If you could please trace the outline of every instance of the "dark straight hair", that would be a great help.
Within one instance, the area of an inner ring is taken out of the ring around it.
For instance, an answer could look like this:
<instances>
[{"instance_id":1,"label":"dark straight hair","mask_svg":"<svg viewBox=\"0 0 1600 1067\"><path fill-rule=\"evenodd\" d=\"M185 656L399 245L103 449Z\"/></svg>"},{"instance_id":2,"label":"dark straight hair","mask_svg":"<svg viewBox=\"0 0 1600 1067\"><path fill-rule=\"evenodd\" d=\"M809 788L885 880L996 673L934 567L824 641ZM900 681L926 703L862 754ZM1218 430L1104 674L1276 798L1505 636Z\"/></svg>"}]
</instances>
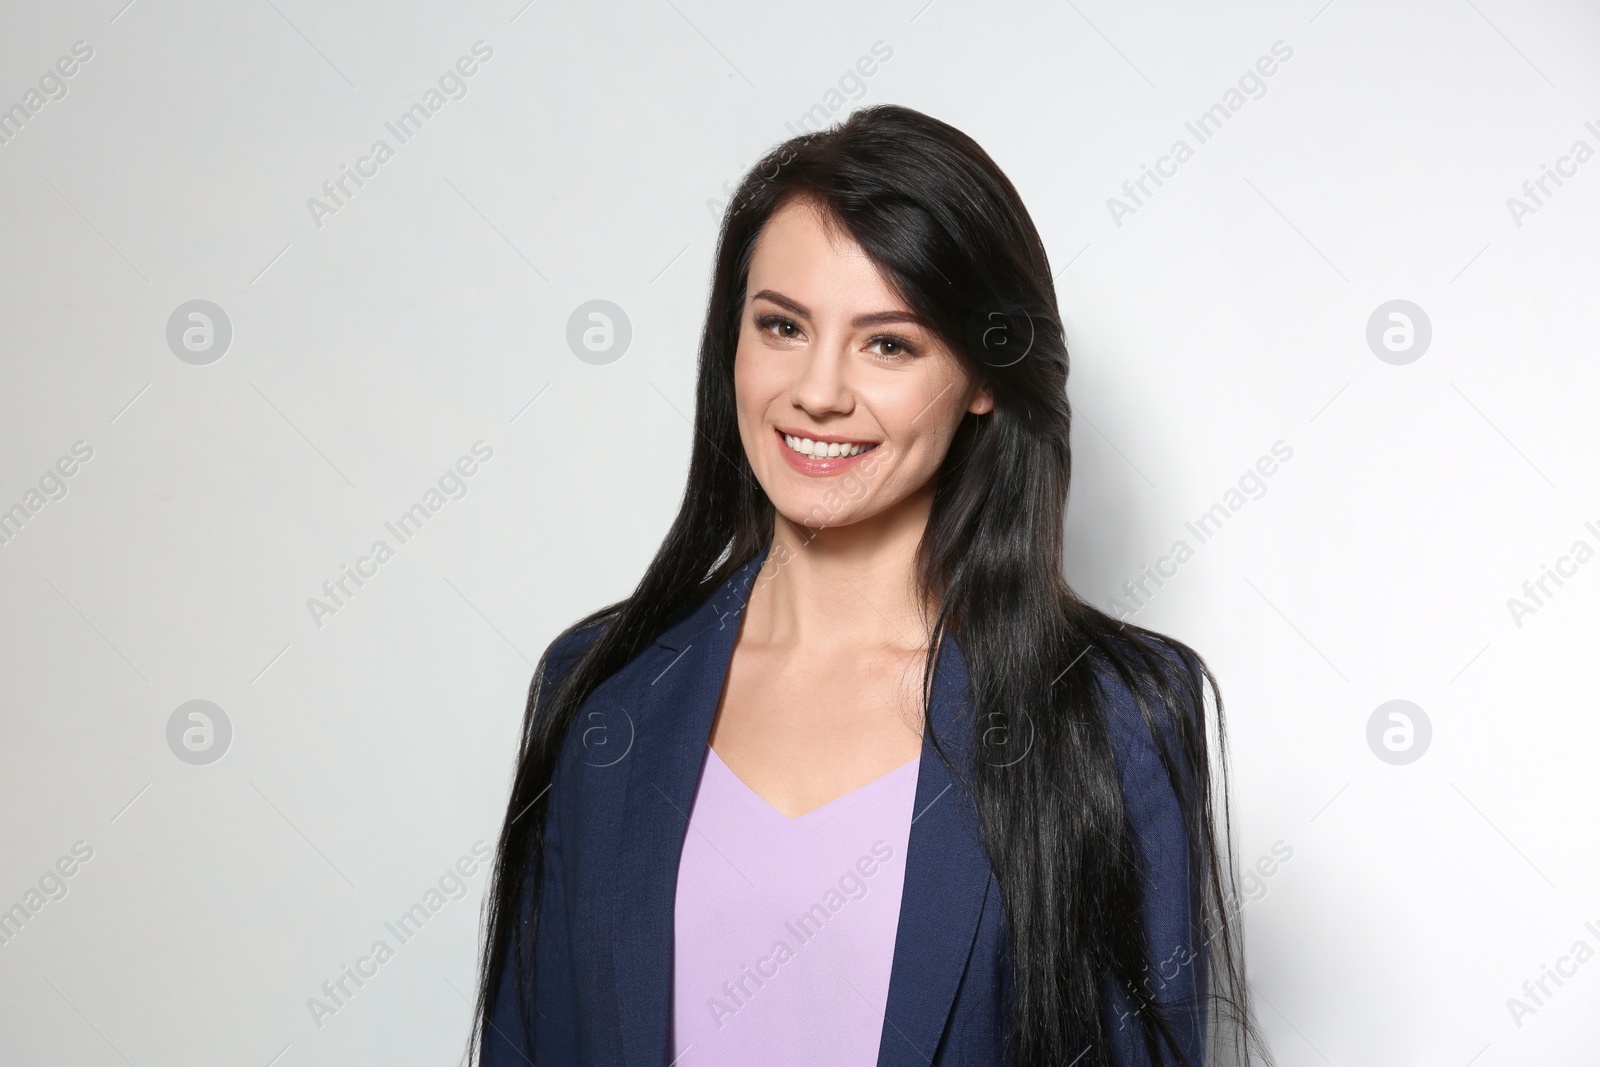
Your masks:
<instances>
[{"instance_id":1,"label":"dark straight hair","mask_svg":"<svg viewBox=\"0 0 1600 1067\"><path fill-rule=\"evenodd\" d=\"M699 354L693 445L686 489L676 518L632 596L586 616L573 629L606 624L551 694L539 696L547 652L530 689L518 762L488 898L474 1044L501 996L517 996L525 1018L543 857L545 797L566 734L583 699L771 542L775 515L745 456L736 420L734 362L752 252L765 223L781 205L805 197L865 251L895 290L995 397L991 412L965 415L942 465L916 564L921 591L938 608L923 676L924 722L940 637L948 632L960 643L981 733L972 766L950 768L972 795L1006 915L1013 981L1007 1053L1019 1067L1107 1064L1109 1003L1123 1004L1150 1063L1185 1063L1183 1017L1204 1019L1209 1063L1265 1057L1248 1003L1233 877L1220 692L1209 669L1189 646L1111 617L1074 594L1063 577L1064 522L1070 476L1068 357L1049 264L1040 238L1013 185L975 141L947 124L903 106L861 108L842 124L785 141L749 171L724 212ZM1190 885L1200 904L1188 956L1204 1004L1175 1004L1159 997L1146 929L1143 873L1111 743L1112 700L1100 678L1115 677L1132 692L1185 818ZM502 989L498 980L509 964L518 981Z\"/></svg>"}]
</instances>

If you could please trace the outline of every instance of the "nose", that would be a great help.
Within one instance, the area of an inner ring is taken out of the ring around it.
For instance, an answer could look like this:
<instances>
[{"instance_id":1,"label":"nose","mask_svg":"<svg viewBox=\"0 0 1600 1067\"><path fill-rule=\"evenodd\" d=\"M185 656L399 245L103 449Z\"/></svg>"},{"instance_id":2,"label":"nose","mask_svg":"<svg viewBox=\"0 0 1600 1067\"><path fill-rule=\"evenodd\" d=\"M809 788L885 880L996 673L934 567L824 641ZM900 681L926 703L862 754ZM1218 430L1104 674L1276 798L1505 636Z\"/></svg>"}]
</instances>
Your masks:
<instances>
[{"instance_id":1,"label":"nose","mask_svg":"<svg viewBox=\"0 0 1600 1067\"><path fill-rule=\"evenodd\" d=\"M796 376L790 390L791 403L816 418L829 414L848 414L854 409L849 370L849 355L844 341L811 345L798 360Z\"/></svg>"}]
</instances>

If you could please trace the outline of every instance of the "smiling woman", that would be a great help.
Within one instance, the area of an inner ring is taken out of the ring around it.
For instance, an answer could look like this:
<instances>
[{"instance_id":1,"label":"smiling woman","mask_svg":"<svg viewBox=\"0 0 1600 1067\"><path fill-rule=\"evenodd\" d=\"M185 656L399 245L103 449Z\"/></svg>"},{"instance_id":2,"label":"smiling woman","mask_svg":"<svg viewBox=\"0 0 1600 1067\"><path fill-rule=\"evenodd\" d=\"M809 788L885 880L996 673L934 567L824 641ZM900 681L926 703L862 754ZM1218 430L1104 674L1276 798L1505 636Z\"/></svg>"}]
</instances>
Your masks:
<instances>
[{"instance_id":1,"label":"smiling woman","mask_svg":"<svg viewBox=\"0 0 1600 1067\"><path fill-rule=\"evenodd\" d=\"M835 1067L1013 1064L1023 1067L1246 1062L1259 1050L1238 942L1227 812L1221 701L1204 661L1183 643L1111 618L1076 596L1061 573L1070 455L1066 348L1045 249L1014 188L980 146L952 127L907 108L881 106L779 145L750 172L725 212L701 344L693 451L681 511L632 596L581 619L549 646L535 674L489 901L475 1035L483 1064L828 1064ZM869 852L877 858L870 890L858 899L828 889L842 869ZM627 752L596 751L594 723L626 718Z\"/></svg>"},{"instance_id":2,"label":"smiling woman","mask_svg":"<svg viewBox=\"0 0 1600 1067\"><path fill-rule=\"evenodd\" d=\"M964 412L983 414L993 407L992 397L903 302L862 249L831 220L825 208L812 197L797 197L775 212L758 240L750 266L748 320L742 327L734 366L741 442L768 497L782 496L800 512L829 486L822 479L849 469L860 455L887 445L876 466L886 475L872 508L896 485L915 485L931 495L934 475ZM779 457L801 477L780 477ZM831 525L853 521L848 510Z\"/></svg>"}]
</instances>

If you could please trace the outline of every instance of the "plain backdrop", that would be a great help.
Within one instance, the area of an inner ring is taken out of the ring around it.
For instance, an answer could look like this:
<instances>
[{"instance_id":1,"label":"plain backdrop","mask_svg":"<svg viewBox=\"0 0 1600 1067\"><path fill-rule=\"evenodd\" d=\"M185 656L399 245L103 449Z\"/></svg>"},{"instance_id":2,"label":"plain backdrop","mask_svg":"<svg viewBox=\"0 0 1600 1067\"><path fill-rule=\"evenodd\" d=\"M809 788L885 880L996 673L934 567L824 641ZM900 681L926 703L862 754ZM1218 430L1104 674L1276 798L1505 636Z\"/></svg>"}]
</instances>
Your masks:
<instances>
[{"instance_id":1,"label":"plain backdrop","mask_svg":"<svg viewBox=\"0 0 1600 1067\"><path fill-rule=\"evenodd\" d=\"M973 135L1016 183L1048 246L1073 360L1075 474L1066 568L1084 597L1194 644L1220 676L1229 725L1239 860L1256 871L1241 910L1262 1021L1284 1065L1594 1065L1600 1034L1600 866L1595 849L1600 500L1595 476L1600 202L1600 8L1490 0L1002 4L954 0L783 6L684 0L609 3L106 0L5 6L0 34L0 339L0 910L0 1059L9 1064L447 1065L459 1057L469 1018L484 873L472 852L496 839L533 662L562 627L630 591L675 512L688 462L698 333L722 202L759 155L801 127L880 101L917 107ZM407 137L388 128L420 102ZM403 942L390 927L422 906Z\"/></svg>"}]
</instances>

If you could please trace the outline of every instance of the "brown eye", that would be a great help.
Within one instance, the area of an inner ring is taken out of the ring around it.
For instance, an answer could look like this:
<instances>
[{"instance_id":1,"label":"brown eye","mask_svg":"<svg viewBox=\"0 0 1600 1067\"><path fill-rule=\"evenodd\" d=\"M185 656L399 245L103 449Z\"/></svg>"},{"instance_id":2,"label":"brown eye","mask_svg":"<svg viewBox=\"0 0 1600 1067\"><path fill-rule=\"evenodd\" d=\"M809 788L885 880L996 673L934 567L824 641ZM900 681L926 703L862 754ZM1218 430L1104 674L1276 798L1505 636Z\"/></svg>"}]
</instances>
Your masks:
<instances>
[{"instance_id":1,"label":"brown eye","mask_svg":"<svg viewBox=\"0 0 1600 1067\"><path fill-rule=\"evenodd\" d=\"M765 315L756 318L756 324L759 328L770 331L774 331L774 335L786 339L793 339L799 336L800 332L798 325L788 318L777 315Z\"/></svg>"},{"instance_id":2,"label":"brown eye","mask_svg":"<svg viewBox=\"0 0 1600 1067\"><path fill-rule=\"evenodd\" d=\"M892 335L884 335L873 338L869 343L869 347L879 350L880 360L884 362L897 362L916 356L917 349L909 342L902 338Z\"/></svg>"}]
</instances>

